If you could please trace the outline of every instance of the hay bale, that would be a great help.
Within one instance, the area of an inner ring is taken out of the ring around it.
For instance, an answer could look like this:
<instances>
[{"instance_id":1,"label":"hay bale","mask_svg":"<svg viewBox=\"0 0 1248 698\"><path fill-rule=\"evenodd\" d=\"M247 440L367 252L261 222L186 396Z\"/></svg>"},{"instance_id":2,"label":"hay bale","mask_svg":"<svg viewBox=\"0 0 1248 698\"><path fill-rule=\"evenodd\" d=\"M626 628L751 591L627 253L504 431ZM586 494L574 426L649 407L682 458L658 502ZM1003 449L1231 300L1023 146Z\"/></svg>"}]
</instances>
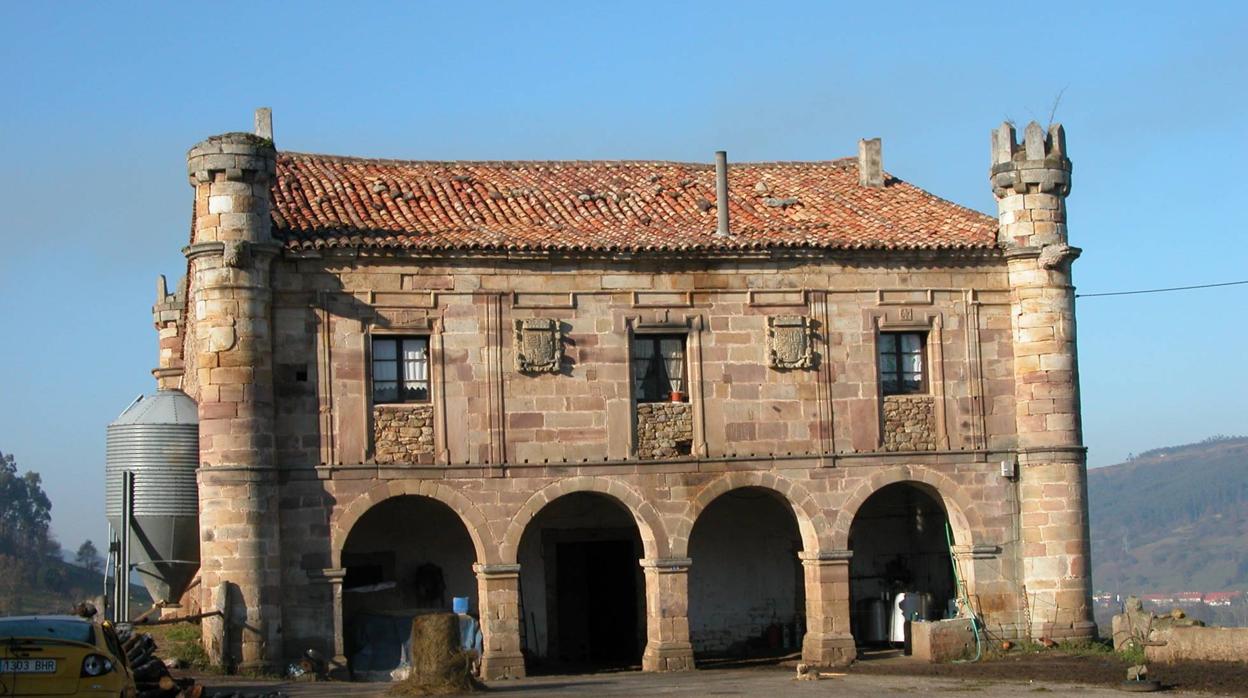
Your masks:
<instances>
[{"instance_id":1,"label":"hay bale","mask_svg":"<svg viewBox=\"0 0 1248 698\"><path fill-rule=\"evenodd\" d=\"M475 691L484 688L472 675L472 654L461 651L460 644L459 619L454 613L430 613L413 618L411 638L412 668L408 678L393 685L389 693L397 695L448 695Z\"/></svg>"},{"instance_id":2,"label":"hay bale","mask_svg":"<svg viewBox=\"0 0 1248 698\"><path fill-rule=\"evenodd\" d=\"M458 617L451 613L431 613L415 617L412 622L411 634L412 674L418 678L431 679L439 678L447 674L452 657L460 650Z\"/></svg>"}]
</instances>

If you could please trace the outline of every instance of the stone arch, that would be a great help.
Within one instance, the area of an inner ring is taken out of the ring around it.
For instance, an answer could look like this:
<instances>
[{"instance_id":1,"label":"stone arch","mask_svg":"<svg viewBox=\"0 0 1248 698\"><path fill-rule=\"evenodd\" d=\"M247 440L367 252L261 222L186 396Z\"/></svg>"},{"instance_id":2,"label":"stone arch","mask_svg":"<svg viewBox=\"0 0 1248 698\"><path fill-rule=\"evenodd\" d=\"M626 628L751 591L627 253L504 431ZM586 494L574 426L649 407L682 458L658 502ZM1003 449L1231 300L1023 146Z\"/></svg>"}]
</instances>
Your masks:
<instances>
[{"instance_id":1,"label":"stone arch","mask_svg":"<svg viewBox=\"0 0 1248 698\"><path fill-rule=\"evenodd\" d=\"M674 528L670 548L674 557L686 557L688 553L688 544L694 525L701 514L709 504L722 495L733 490L749 487L754 487L769 490L781 496L792 509L797 520L804 549L808 552L833 549L827 544L831 542L820 534L827 529L820 508L809 491L801 484L772 472L762 471L737 471L724 474L705 485L687 505L683 514Z\"/></svg>"},{"instance_id":2,"label":"stone arch","mask_svg":"<svg viewBox=\"0 0 1248 698\"><path fill-rule=\"evenodd\" d=\"M638 528L646 558L660 558L669 557L667 539L660 514L650 502L636 490L620 481L596 476L582 476L559 480L537 491L518 510L509 524L499 549L499 561L505 564L517 562L520 541L529 523L546 505L564 495L581 492L598 493L616 500L631 514Z\"/></svg>"},{"instance_id":3,"label":"stone arch","mask_svg":"<svg viewBox=\"0 0 1248 698\"><path fill-rule=\"evenodd\" d=\"M977 512L956 481L942 473L920 465L893 466L876 473L856 488L840 508L833 523L830 534L831 541L837 549L848 549L850 527L860 508L869 497L888 485L905 483L917 486L942 504L958 545L969 546L973 544L979 521Z\"/></svg>"},{"instance_id":4,"label":"stone arch","mask_svg":"<svg viewBox=\"0 0 1248 698\"><path fill-rule=\"evenodd\" d=\"M340 512L331 526L333 567L341 567L341 554L351 530L361 517L374 506L390 498L409 495L426 497L440 502L456 513L465 527L472 541L477 561L483 564L494 563L498 560L491 554L492 548L486 545L480 533L489 531L487 520L465 495L453 488L435 480L402 480L380 483L355 499Z\"/></svg>"}]
</instances>

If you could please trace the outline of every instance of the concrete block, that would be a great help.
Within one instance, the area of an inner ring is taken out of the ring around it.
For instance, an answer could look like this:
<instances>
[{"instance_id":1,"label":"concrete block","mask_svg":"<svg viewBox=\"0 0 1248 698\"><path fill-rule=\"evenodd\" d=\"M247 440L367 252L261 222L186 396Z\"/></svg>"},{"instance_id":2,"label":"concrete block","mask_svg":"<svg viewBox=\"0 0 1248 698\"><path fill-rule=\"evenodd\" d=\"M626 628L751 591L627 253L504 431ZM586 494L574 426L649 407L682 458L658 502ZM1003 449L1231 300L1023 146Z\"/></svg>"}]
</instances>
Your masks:
<instances>
[{"instance_id":1,"label":"concrete block","mask_svg":"<svg viewBox=\"0 0 1248 698\"><path fill-rule=\"evenodd\" d=\"M910 623L910 631L912 654L916 660L934 663L946 662L973 656L975 651L975 640L971 619L958 619L923 622L919 621Z\"/></svg>"}]
</instances>

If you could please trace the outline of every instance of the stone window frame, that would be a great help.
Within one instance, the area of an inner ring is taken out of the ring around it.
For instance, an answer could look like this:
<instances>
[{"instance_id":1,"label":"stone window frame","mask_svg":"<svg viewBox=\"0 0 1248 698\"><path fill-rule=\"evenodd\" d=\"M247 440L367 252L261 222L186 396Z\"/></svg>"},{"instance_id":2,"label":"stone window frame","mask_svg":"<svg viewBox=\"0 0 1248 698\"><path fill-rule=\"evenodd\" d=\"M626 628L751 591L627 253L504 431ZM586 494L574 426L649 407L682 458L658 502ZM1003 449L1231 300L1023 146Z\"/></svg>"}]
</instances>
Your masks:
<instances>
[{"instance_id":1,"label":"stone window frame","mask_svg":"<svg viewBox=\"0 0 1248 698\"><path fill-rule=\"evenodd\" d=\"M634 336L649 334L686 334L686 385L687 401L691 408L693 419L693 429L692 458L706 458L708 454L704 417L702 374L702 334L706 329L706 322L702 313L670 313L665 311L654 316L628 315L624 317L627 357L630 415L629 444L628 449L631 457L636 457L636 407L638 403L632 394L634 379L632 371L631 349Z\"/></svg>"},{"instance_id":2,"label":"stone window frame","mask_svg":"<svg viewBox=\"0 0 1248 698\"><path fill-rule=\"evenodd\" d=\"M425 314L423 308L395 307L377 307L377 318L363 320L360 324L363 354L362 370L365 383L363 391L362 432L366 436L362 444L361 462L373 462L374 452L373 435L374 431L373 412L377 406L398 410L431 406L433 411L435 465L450 465L450 455L447 443L445 392L442 388L445 380L445 372L442 363L444 326L440 318ZM371 384L372 344L373 337L401 337L406 336L425 337L428 341L429 365L429 400L420 402L374 403ZM336 462L343 462L339 454Z\"/></svg>"},{"instance_id":3,"label":"stone window frame","mask_svg":"<svg viewBox=\"0 0 1248 698\"><path fill-rule=\"evenodd\" d=\"M922 329L908 329L881 328L875 335L875 357L877 369L876 373L881 396L906 395L931 395L931 373L928 344L930 332L926 327ZM901 360L904 354L901 350L901 339L908 335L919 337L920 379L920 385L914 390L902 388L890 391L885 386L884 373L880 365L882 342L884 336L894 337L894 350L892 354L898 359L898 374L904 373L900 370Z\"/></svg>"},{"instance_id":4,"label":"stone window frame","mask_svg":"<svg viewBox=\"0 0 1248 698\"><path fill-rule=\"evenodd\" d=\"M425 405L434 403L433 346L433 339L430 332L418 332L404 331L392 332L375 330L368 333L366 346L367 352L366 365L367 369L368 402L370 406L387 405ZM379 340L396 341L396 376L398 384L402 386L402 362L398 352L403 340L423 340L425 347L426 375L426 396L422 399L401 399L382 401L377 400L375 390L375 379L373 371L376 361L373 355L375 342Z\"/></svg>"},{"instance_id":5,"label":"stone window frame","mask_svg":"<svg viewBox=\"0 0 1248 698\"><path fill-rule=\"evenodd\" d=\"M925 366L928 376L928 392L913 395L928 395L934 400L935 422L935 432L938 450L949 449L950 436L946 420L946 403L944 372L944 310L932 308L923 312L912 311L913 319L902 319L903 315L897 308L889 309L878 307L863 311L865 341L871 341L872 359L868 365L876 388L876 432L874 441L877 447L882 446L885 438L883 427L885 397L879 372L878 347L878 338L881 333L902 332L914 332L925 333Z\"/></svg>"}]
</instances>

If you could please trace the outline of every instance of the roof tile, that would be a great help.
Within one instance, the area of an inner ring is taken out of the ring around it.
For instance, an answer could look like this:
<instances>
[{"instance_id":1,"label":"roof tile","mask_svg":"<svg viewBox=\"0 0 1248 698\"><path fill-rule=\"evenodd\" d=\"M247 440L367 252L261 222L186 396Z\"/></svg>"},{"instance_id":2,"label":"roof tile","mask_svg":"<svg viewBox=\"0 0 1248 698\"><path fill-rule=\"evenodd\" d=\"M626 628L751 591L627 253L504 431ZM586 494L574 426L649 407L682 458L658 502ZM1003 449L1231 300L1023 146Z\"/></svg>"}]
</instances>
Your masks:
<instances>
[{"instance_id":1,"label":"roof tile","mask_svg":"<svg viewBox=\"0 0 1248 698\"><path fill-rule=\"evenodd\" d=\"M729 168L730 237L716 237L715 172L713 165L667 162L420 162L379 160L280 152L273 188L274 234L290 248L365 247L434 250L467 249L625 251L719 250L788 248L945 249L993 247L998 223L993 217L948 202L891 176L881 189L860 186L855 160L789 163L736 163Z\"/></svg>"}]
</instances>

